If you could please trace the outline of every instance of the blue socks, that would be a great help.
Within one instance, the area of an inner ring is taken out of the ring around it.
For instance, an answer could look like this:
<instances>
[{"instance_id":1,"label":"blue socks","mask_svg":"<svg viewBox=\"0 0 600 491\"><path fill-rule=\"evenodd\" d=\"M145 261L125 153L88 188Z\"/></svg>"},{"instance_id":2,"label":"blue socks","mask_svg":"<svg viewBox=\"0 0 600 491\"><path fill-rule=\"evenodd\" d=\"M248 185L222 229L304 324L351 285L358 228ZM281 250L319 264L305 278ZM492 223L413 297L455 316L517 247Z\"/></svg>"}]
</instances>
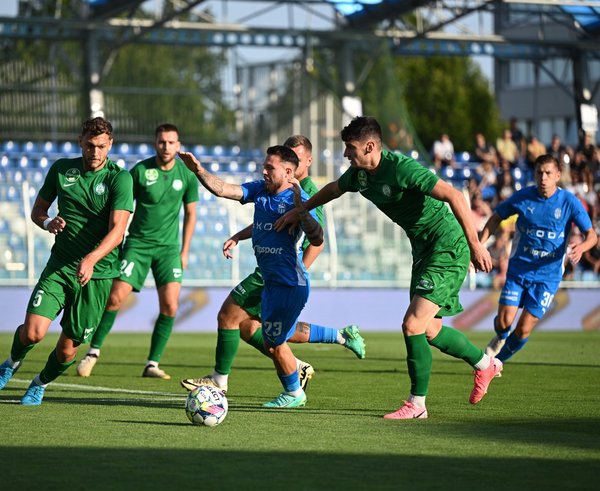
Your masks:
<instances>
[{"instance_id":1,"label":"blue socks","mask_svg":"<svg viewBox=\"0 0 600 491\"><path fill-rule=\"evenodd\" d=\"M496 315L493 322L494 330L499 338L501 339L505 339L509 336L511 328L511 326L509 326L507 330L503 331L498 330L497 325L497 317Z\"/></svg>"},{"instance_id":2,"label":"blue socks","mask_svg":"<svg viewBox=\"0 0 600 491\"><path fill-rule=\"evenodd\" d=\"M310 328L309 343L326 343L333 344L337 342L337 337L338 331L335 329L314 324L310 324Z\"/></svg>"},{"instance_id":3,"label":"blue socks","mask_svg":"<svg viewBox=\"0 0 600 491\"><path fill-rule=\"evenodd\" d=\"M496 358L504 363L504 362L510 358L517 352L522 349L527 342L528 338L521 339L517 337L513 332L507 339L506 342L496 357Z\"/></svg>"},{"instance_id":4,"label":"blue socks","mask_svg":"<svg viewBox=\"0 0 600 491\"><path fill-rule=\"evenodd\" d=\"M300 384L297 371L295 371L290 374L277 374L279 378L286 393L293 393L296 391L300 390Z\"/></svg>"}]
</instances>

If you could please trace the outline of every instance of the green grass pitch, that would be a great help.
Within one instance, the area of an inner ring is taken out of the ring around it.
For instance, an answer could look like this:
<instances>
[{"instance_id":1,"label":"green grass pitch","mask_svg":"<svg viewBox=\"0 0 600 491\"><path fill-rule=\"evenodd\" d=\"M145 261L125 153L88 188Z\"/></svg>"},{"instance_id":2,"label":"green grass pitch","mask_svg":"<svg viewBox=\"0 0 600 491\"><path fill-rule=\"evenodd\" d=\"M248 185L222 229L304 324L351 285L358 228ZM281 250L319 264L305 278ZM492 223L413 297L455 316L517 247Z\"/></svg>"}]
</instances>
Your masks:
<instances>
[{"instance_id":1,"label":"green grass pitch","mask_svg":"<svg viewBox=\"0 0 600 491\"><path fill-rule=\"evenodd\" d=\"M295 345L297 356L315 365L316 375L309 385L307 407L295 410L265 410L260 405L279 393L280 386L271 363L242 342L229 384L229 415L218 428L194 427L187 420L183 406L186 392L178 386L181 378L202 376L212 371L215 334L174 333L160 366L173 376L170 381L140 378L151 335L114 332L108 337L92 378L77 378L74 366L48 388L42 407L24 407L17 404L31 378L40 371L58 336L52 333L30 353L20 371L0 394L0 489L135 490L139 489L292 490L571 490L597 489L600 472L600 332L536 332L524 350L506 365L502 377L493 381L488 395L476 407L467 403L473 380L470 366L435 351L428 403L429 420L384 421L382 415L398 407L409 391L404 344L400 333L365 333L368 357L362 361L338 345ZM0 358L7 355L13 335L1 334ZM485 346L491 333L469 333L469 337L479 346Z\"/></svg>"}]
</instances>

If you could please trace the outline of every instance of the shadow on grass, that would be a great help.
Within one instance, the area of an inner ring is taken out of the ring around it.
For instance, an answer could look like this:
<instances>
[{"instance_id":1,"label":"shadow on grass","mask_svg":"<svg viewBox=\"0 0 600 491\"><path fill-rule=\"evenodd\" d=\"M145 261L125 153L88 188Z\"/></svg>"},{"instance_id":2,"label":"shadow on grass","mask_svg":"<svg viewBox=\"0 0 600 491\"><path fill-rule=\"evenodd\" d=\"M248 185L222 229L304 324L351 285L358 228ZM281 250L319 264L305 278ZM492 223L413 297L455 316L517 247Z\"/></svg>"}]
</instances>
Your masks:
<instances>
[{"instance_id":1,"label":"shadow on grass","mask_svg":"<svg viewBox=\"0 0 600 491\"><path fill-rule=\"evenodd\" d=\"M2 447L2 480L4 489L28 489L143 490L206 489L231 490L329 490L435 490L472 489L477 482L487 491L514 489L539 490L595 490L599 464L588 460L563 460L517 456L510 458L479 457L475 458L374 454L364 455L318 452L205 450L201 448L191 449L138 449L74 447L68 448ZM198 431L219 431L202 428Z\"/></svg>"}]
</instances>

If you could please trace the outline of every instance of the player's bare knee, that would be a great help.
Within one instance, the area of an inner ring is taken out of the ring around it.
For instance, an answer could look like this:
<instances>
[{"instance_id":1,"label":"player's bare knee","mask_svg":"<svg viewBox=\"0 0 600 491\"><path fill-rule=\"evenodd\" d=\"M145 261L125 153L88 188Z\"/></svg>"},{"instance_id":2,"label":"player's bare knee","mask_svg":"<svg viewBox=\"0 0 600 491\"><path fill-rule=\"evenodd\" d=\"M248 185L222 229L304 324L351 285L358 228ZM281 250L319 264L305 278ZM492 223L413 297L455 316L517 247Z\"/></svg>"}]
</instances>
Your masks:
<instances>
[{"instance_id":1,"label":"player's bare knee","mask_svg":"<svg viewBox=\"0 0 600 491\"><path fill-rule=\"evenodd\" d=\"M19 339L22 344L26 346L32 344L36 344L43 340L45 335L46 331L43 326L41 326L35 323L29 322L30 323L23 324L19 326Z\"/></svg>"},{"instance_id":2,"label":"player's bare knee","mask_svg":"<svg viewBox=\"0 0 600 491\"><path fill-rule=\"evenodd\" d=\"M165 316L170 317L175 317L178 309L178 304L176 303L168 303L170 304L162 305L160 308L160 313Z\"/></svg>"}]
</instances>

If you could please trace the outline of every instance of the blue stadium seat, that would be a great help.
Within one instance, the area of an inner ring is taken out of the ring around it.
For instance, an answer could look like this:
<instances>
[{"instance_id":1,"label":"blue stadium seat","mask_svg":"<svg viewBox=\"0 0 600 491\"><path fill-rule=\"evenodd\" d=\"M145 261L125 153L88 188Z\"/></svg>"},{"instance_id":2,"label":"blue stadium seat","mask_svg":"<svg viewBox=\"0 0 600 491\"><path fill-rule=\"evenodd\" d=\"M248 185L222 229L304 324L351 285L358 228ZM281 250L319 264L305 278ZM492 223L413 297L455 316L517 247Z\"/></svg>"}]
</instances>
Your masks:
<instances>
[{"instance_id":1,"label":"blue stadium seat","mask_svg":"<svg viewBox=\"0 0 600 491\"><path fill-rule=\"evenodd\" d=\"M201 145L195 145L193 148L192 152L198 159L199 157L209 155L208 151L205 146Z\"/></svg>"},{"instance_id":2,"label":"blue stadium seat","mask_svg":"<svg viewBox=\"0 0 600 491\"><path fill-rule=\"evenodd\" d=\"M154 154L154 149L146 143L142 143L136 147L136 153L138 157L140 160L148 158Z\"/></svg>"},{"instance_id":3,"label":"blue stadium seat","mask_svg":"<svg viewBox=\"0 0 600 491\"><path fill-rule=\"evenodd\" d=\"M18 167L21 168L27 168L30 164L30 158L26 155L22 155L19 159Z\"/></svg>"},{"instance_id":4,"label":"blue stadium seat","mask_svg":"<svg viewBox=\"0 0 600 491\"><path fill-rule=\"evenodd\" d=\"M20 150L20 146L17 142L10 140L2 142L2 151L7 152L19 152Z\"/></svg>"},{"instance_id":5,"label":"blue stadium seat","mask_svg":"<svg viewBox=\"0 0 600 491\"><path fill-rule=\"evenodd\" d=\"M68 140L67 142L63 142L60 146L60 152L61 156L68 158L71 158L79 155L79 147Z\"/></svg>"},{"instance_id":6,"label":"blue stadium seat","mask_svg":"<svg viewBox=\"0 0 600 491\"><path fill-rule=\"evenodd\" d=\"M468 163L471 162L471 156L469 152L464 151L462 152L456 152L455 155L455 161L460 164Z\"/></svg>"}]
</instances>

